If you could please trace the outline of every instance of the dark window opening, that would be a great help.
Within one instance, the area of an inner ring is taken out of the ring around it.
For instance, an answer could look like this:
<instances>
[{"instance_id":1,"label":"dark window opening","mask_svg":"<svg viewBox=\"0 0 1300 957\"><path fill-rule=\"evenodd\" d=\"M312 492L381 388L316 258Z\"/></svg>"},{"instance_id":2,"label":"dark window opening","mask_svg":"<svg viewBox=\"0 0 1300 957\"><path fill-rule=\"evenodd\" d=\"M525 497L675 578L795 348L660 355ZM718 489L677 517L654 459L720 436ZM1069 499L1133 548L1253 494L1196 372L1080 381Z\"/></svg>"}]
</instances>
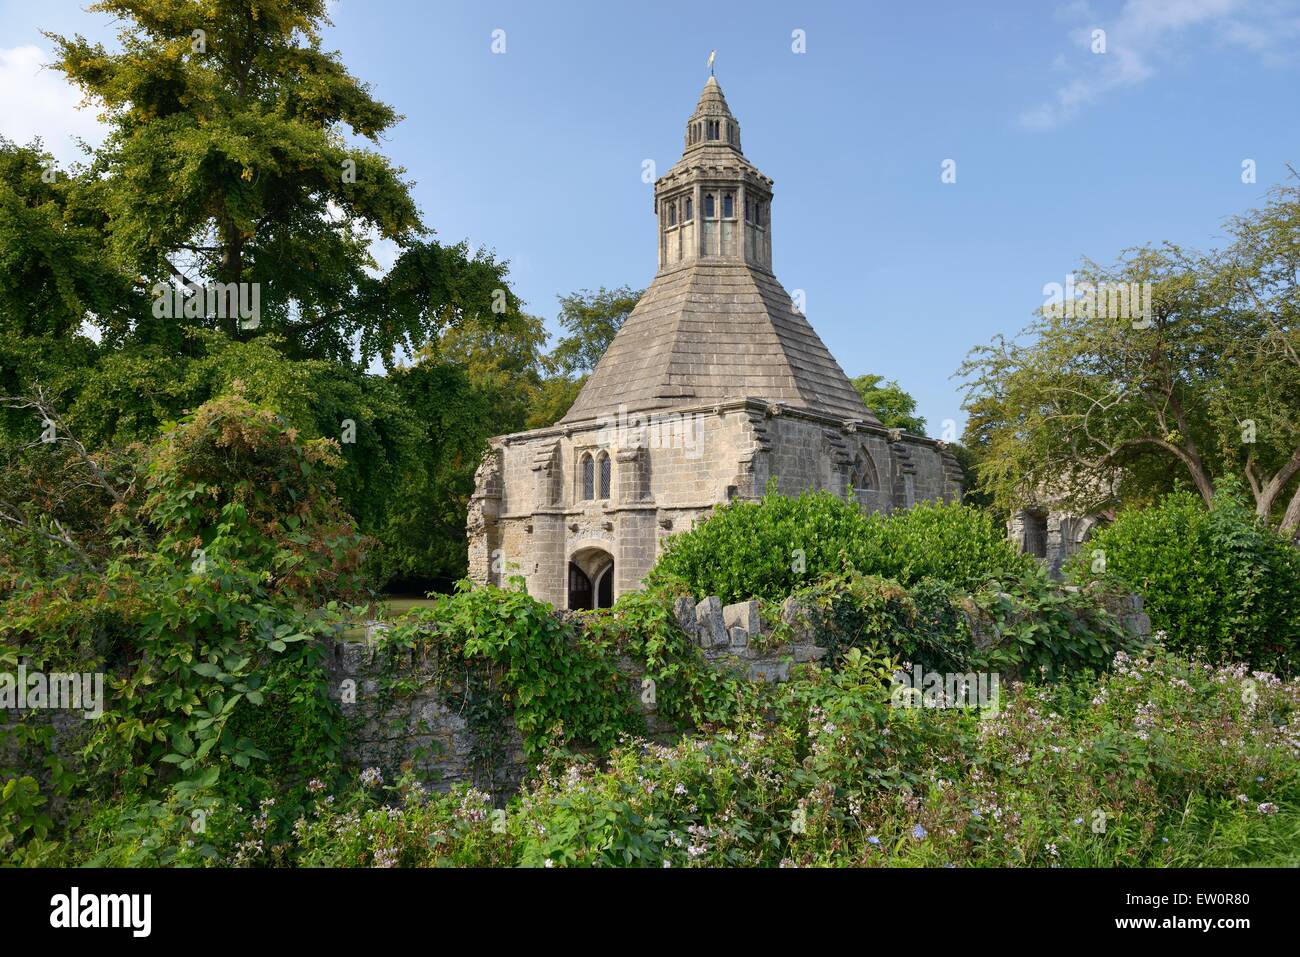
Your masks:
<instances>
[{"instance_id":1,"label":"dark window opening","mask_svg":"<svg viewBox=\"0 0 1300 957\"><path fill-rule=\"evenodd\" d=\"M582 500L592 500L594 496L594 462L589 454L583 456L581 463Z\"/></svg>"}]
</instances>

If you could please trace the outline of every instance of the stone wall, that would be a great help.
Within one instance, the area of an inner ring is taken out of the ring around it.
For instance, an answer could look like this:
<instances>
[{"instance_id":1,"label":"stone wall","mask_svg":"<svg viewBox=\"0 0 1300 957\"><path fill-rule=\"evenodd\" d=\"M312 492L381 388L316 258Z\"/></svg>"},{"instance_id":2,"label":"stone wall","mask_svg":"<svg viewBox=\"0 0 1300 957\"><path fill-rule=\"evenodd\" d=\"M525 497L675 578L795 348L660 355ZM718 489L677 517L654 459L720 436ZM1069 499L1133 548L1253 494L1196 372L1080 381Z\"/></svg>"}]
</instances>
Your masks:
<instances>
[{"instance_id":1,"label":"stone wall","mask_svg":"<svg viewBox=\"0 0 1300 957\"><path fill-rule=\"evenodd\" d=\"M529 770L521 736L508 716L490 736L475 727L472 698L464 663L440 661L430 652L383 648L378 639L385 626L371 622L364 640L336 640L327 647L330 694L341 706L348 723L344 749L344 761L359 768L378 767L390 783L407 769L433 789L446 790L459 783L471 783L501 803L517 789ZM712 667L754 681L780 682L789 679L793 666L823 660L828 652L812 624L817 617L790 597L774 616L785 627L779 642L759 600L725 605L715 596L699 601L677 598L672 611L679 626L701 650L704 660ZM657 713L653 695L644 694L644 667L626 656L617 665L645 721L645 737L669 742L679 731ZM1099 595L1102 603L1131 635L1147 637L1152 630L1138 595ZM32 717L55 725L55 750L66 755L86 725L79 715L47 710ZM44 774L32 756L18 753L11 742L0 753L0 766L17 766L39 776ZM996 639L973 613L966 614L977 645ZM8 710L0 718L11 722L22 715Z\"/></svg>"},{"instance_id":2,"label":"stone wall","mask_svg":"<svg viewBox=\"0 0 1300 957\"><path fill-rule=\"evenodd\" d=\"M448 680L447 663L407 650L392 658L375 643L384 626L371 622L365 641L335 641L329 649L331 696L340 701L349 725L345 746L345 760L359 768L378 767L390 782L404 770L412 770L425 785L443 791L459 783L470 783L501 801L515 791L528 770L521 735L508 719L498 740L486 740L473 728L469 694L459 674ZM763 621L758 600L725 606L715 596L700 602L679 598L674 609L678 623L701 649L705 660L715 668L731 671L750 680L785 681L793 664L819 660L826 653L809 634L797 632L803 618L792 600L780 612L796 631L797 641L773 645L770 626ZM645 721L645 737L665 742L676 738L678 729L658 715L653 695L643 694L644 666L625 656L617 664Z\"/></svg>"},{"instance_id":3,"label":"stone wall","mask_svg":"<svg viewBox=\"0 0 1300 957\"><path fill-rule=\"evenodd\" d=\"M762 618L760 601L749 601L724 606L718 597L709 597L698 603L689 598L677 598L674 609L677 622L702 650L705 660L715 668L731 670L750 680L783 681L788 679L791 665L817 661L825 656L827 649L816 644L815 636L803 626L807 619L793 598L787 600L780 612L781 620L792 627L795 641L772 645L771 638L772 627Z\"/></svg>"},{"instance_id":4,"label":"stone wall","mask_svg":"<svg viewBox=\"0 0 1300 957\"><path fill-rule=\"evenodd\" d=\"M390 783L407 769L432 788L444 791L459 783L470 783L499 799L517 789L527 770L520 733L511 721L502 723L500 739L486 740L472 728L468 687L461 695L449 687L448 663L409 650L394 653L378 650L374 640L383 626L371 623L365 641L335 641L329 648L330 694L340 705L348 723L343 760L362 768L378 767Z\"/></svg>"},{"instance_id":5,"label":"stone wall","mask_svg":"<svg viewBox=\"0 0 1300 957\"><path fill-rule=\"evenodd\" d=\"M502 736L484 757L484 742L477 740L467 710L470 697L459 676L447 685L444 663L406 651L400 660L379 660L373 640L383 626L371 625L365 642L339 641L331 650L331 692L343 701L344 682L351 680L355 703L343 705L351 724L345 758L360 767L379 767L390 781L406 766L429 786L443 791L460 782L471 783L502 801L516 789L528 770L520 735L508 719ZM823 660L827 653L813 624L817 617L791 597L776 612L784 640L777 640L773 623L764 618L762 604L757 600L725 605L715 596L696 601L683 597L674 601L674 618L696 645L709 665L752 681L780 682L789 679L793 666ZM652 696L643 694L643 666L628 657L618 663L645 721L645 736L662 742L673 739L678 730L658 716ZM1100 594L1100 602L1132 636L1148 637L1152 629L1139 595ZM970 608L965 615L978 647L996 640L988 625ZM395 676L401 682L401 691L390 687Z\"/></svg>"}]
</instances>

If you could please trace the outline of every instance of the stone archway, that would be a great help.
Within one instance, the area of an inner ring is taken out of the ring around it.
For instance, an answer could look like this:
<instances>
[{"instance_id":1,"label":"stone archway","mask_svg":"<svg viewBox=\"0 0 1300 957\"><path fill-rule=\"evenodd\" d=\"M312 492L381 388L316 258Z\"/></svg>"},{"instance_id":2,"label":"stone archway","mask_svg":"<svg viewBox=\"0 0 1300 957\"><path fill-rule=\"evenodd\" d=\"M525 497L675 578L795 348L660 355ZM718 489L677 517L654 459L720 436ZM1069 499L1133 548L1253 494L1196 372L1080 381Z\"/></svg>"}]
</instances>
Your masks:
<instances>
[{"instance_id":1,"label":"stone archway","mask_svg":"<svg viewBox=\"0 0 1300 957\"><path fill-rule=\"evenodd\" d=\"M611 607L614 599L614 559L610 553L599 547L587 547L578 550L571 556L568 567L568 586L567 607L571 610L585 610Z\"/></svg>"}]
</instances>

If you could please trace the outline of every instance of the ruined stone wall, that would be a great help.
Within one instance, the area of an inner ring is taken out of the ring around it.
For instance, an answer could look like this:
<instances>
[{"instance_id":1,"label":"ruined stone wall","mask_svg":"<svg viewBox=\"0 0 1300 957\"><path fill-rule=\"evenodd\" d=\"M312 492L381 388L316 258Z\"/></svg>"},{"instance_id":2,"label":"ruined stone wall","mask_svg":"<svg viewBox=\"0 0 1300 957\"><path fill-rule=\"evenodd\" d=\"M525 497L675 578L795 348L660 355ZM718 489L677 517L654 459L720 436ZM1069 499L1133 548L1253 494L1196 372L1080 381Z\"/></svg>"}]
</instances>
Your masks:
<instances>
[{"instance_id":1,"label":"ruined stone wall","mask_svg":"<svg viewBox=\"0 0 1300 957\"><path fill-rule=\"evenodd\" d=\"M412 654L386 668L370 642L338 642L331 650L331 694L345 702L344 682L351 681L355 700L343 707L351 725L345 757L359 767L379 767L390 781L407 766L432 788L445 790L458 783L471 783L500 801L515 790L528 771L520 734L508 720L504 735L493 743L491 759L484 759L485 744L472 727L468 692L444 690L445 664ZM816 630L817 616L793 598L787 599L776 616L787 638L778 642L758 600L725 605L715 596L697 602L685 597L676 599L673 611L677 623L699 648L708 666L753 681L781 682L789 679L794 666L824 660L830 642ZM627 677L627 693L635 698L645 721L645 736L660 741L670 741L678 731L658 715L653 701L642 693L643 666L629 658L622 658L618 670ZM1147 637L1152 632L1139 595L1101 595L1102 604L1132 636ZM965 615L977 647L997 640L987 623L970 611ZM401 690L392 690L395 679Z\"/></svg>"},{"instance_id":2,"label":"ruined stone wall","mask_svg":"<svg viewBox=\"0 0 1300 957\"><path fill-rule=\"evenodd\" d=\"M512 720L504 721L502 734L475 727L472 695L460 675L448 675L457 666L422 653L381 651L375 641L383 625L370 624L365 641L335 641L328 649L330 693L340 703L348 723L344 760L357 768L378 767L390 782L407 769L430 788L446 791L458 783L472 784L500 801L515 791L529 770L521 737ZM699 645L708 664L752 680L784 681L793 663L819 660L825 653L808 633L791 643L771 645L770 628L762 621L757 600L725 607L715 596L698 603L680 598L674 608L679 625ZM659 716L652 695L643 694L644 666L626 656L618 661L618 670L627 678L627 694L633 697L644 719L646 737L667 742L677 736L677 729ZM800 619L792 602L782 612L794 622Z\"/></svg>"}]
</instances>

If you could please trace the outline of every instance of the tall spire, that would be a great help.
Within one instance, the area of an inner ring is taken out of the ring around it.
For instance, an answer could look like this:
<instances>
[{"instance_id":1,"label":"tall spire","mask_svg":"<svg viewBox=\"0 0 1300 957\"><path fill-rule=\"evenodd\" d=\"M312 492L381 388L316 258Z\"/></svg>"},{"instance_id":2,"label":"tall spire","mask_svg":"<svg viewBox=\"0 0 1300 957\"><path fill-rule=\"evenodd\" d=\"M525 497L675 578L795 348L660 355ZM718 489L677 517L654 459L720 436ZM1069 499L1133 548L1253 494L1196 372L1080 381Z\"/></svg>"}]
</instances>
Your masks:
<instances>
[{"instance_id":1,"label":"tall spire","mask_svg":"<svg viewBox=\"0 0 1300 957\"><path fill-rule=\"evenodd\" d=\"M742 155L738 126L715 77L709 76L688 125L686 147L680 160L655 183L655 210L658 227L658 274L615 337L562 422L571 422L613 414L622 407L632 411L719 402L731 398L754 398L878 425L847 377L771 271L771 208L773 182Z\"/></svg>"},{"instance_id":2,"label":"tall spire","mask_svg":"<svg viewBox=\"0 0 1300 957\"><path fill-rule=\"evenodd\" d=\"M659 265L661 272L696 259L726 259L742 261L762 270L771 270L770 209L772 182L746 159L741 150L739 123L730 110L717 79L710 74L687 124L683 155L677 163L655 183L655 206L659 222Z\"/></svg>"},{"instance_id":3,"label":"tall spire","mask_svg":"<svg viewBox=\"0 0 1300 957\"><path fill-rule=\"evenodd\" d=\"M686 151L709 146L727 146L741 153L739 124L731 112L716 77L711 74L707 80L696 107L688 121L685 139Z\"/></svg>"}]
</instances>

